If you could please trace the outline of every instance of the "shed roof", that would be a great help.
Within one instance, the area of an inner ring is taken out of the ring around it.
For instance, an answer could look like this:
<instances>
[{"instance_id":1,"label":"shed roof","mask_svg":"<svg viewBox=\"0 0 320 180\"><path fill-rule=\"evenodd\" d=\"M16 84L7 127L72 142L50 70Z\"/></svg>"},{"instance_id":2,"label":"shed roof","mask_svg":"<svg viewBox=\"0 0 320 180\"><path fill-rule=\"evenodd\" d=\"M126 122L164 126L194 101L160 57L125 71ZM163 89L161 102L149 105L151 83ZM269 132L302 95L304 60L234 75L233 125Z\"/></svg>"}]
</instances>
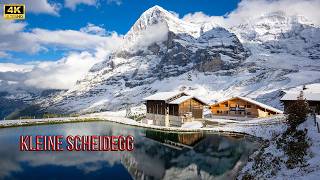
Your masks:
<instances>
[{"instance_id":1,"label":"shed roof","mask_svg":"<svg viewBox=\"0 0 320 180\"><path fill-rule=\"evenodd\" d=\"M173 91L171 92L159 92L150 96L143 98L143 100L161 100L165 101L173 97L183 93L186 94L183 92Z\"/></svg>"},{"instance_id":2,"label":"shed roof","mask_svg":"<svg viewBox=\"0 0 320 180\"><path fill-rule=\"evenodd\" d=\"M280 110L270 106L257 101L249 98L240 96L235 96L237 97L232 97L216 103L212 105L216 105L224 102L230 100L238 98L242 100L246 101L259 106L262 108L264 108L271 111L278 113L282 113L284 112Z\"/></svg>"},{"instance_id":3,"label":"shed roof","mask_svg":"<svg viewBox=\"0 0 320 180\"><path fill-rule=\"evenodd\" d=\"M180 104L185 101L193 98L194 99L195 99L201 102L201 103L206 105L207 103L196 97L192 96L182 96L168 103L171 104Z\"/></svg>"},{"instance_id":4,"label":"shed roof","mask_svg":"<svg viewBox=\"0 0 320 180\"><path fill-rule=\"evenodd\" d=\"M320 93L312 92L304 92L303 94L304 98L308 101L320 101ZM280 100L284 101L297 100L297 99L300 94L300 92L289 92L285 94Z\"/></svg>"}]
</instances>

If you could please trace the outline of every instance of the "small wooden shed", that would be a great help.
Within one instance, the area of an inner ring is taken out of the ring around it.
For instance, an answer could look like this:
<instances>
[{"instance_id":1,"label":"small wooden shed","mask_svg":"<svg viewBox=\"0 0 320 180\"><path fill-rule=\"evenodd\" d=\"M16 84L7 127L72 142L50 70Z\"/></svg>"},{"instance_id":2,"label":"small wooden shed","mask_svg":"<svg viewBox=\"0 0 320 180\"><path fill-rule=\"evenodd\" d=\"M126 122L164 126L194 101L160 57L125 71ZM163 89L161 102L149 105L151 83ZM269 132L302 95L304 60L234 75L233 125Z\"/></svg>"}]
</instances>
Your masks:
<instances>
[{"instance_id":1,"label":"small wooden shed","mask_svg":"<svg viewBox=\"0 0 320 180\"><path fill-rule=\"evenodd\" d=\"M320 114L320 92L314 92L302 91L303 97L307 102L308 104L310 109L315 112L315 113ZM285 112L287 108L296 101L298 100L298 96L299 97L301 92L297 92L299 91L295 92L288 92L279 100L283 103L284 107Z\"/></svg>"},{"instance_id":2,"label":"small wooden shed","mask_svg":"<svg viewBox=\"0 0 320 180\"><path fill-rule=\"evenodd\" d=\"M144 98L147 110L146 115L146 119L152 119L155 125L168 126L181 126L183 123L203 118L203 106L207 105L205 102L196 97L187 94L183 92L160 92L153 95Z\"/></svg>"}]
</instances>

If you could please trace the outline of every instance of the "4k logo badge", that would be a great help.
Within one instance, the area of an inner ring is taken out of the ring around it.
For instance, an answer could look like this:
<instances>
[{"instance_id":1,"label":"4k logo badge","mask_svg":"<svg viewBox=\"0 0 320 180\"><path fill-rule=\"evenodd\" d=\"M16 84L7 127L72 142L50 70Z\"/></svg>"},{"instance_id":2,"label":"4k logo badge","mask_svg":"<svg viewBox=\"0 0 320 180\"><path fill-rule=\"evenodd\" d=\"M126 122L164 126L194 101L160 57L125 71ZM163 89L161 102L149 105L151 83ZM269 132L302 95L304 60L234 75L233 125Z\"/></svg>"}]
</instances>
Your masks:
<instances>
[{"instance_id":1,"label":"4k logo badge","mask_svg":"<svg viewBox=\"0 0 320 180\"><path fill-rule=\"evenodd\" d=\"M4 19L11 20L20 20L25 19L25 5L23 4L5 4L4 7L4 15L3 13Z\"/></svg>"}]
</instances>

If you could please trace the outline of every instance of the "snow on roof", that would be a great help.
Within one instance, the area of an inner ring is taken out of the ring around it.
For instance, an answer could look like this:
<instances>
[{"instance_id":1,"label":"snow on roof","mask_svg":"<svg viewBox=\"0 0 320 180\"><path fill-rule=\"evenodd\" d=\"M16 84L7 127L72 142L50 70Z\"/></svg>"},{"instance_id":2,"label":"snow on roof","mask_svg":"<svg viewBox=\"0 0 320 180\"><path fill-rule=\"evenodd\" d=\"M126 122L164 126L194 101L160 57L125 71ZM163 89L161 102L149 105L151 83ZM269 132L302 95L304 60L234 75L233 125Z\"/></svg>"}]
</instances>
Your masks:
<instances>
[{"instance_id":1,"label":"snow on roof","mask_svg":"<svg viewBox=\"0 0 320 180\"><path fill-rule=\"evenodd\" d=\"M238 96L236 97L238 98L246 101L257 105L263 108L267 109L271 111L273 111L277 113L282 113L284 112L268 105L262 103L246 97Z\"/></svg>"},{"instance_id":2,"label":"snow on roof","mask_svg":"<svg viewBox=\"0 0 320 180\"><path fill-rule=\"evenodd\" d=\"M320 83L316 83L314 84L310 84L305 86L306 88L305 92L306 91L307 91L315 93L320 93Z\"/></svg>"},{"instance_id":3,"label":"snow on roof","mask_svg":"<svg viewBox=\"0 0 320 180\"><path fill-rule=\"evenodd\" d=\"M171 104L179 104L189 99L192 99L193 98L197 100L206 105L209 104L204 101L196 97L192 96L182 96L168 103Z\"/></svg>"},{"instance_id":4,"label":"snow on roof","mask_svg":"<svg viewBox=\"0 0 320 180\"><path fill-rule=\"evenodd\" d=\"M312 92L305 92L304 90L303 96L306 100L313 101L320 101L320 93ZM300 95L300 92L288 92L279 100L297 100L298 96Z\"/></svg>"},{"instance_id":5,"label":"snow on roof","mask_svg":"<svg viewBox=\"0 0 320 180\"><path fill-rule=\"evenodd\" d=\"M193 98L193 96L182 96L168 103L171 104L179 104L189 99Z\"/></svg>"},{"instance_id":6,"label":"snow on roof","mask_svg":"<svg viewBox=\"0 0 320 180\"><path fill-rule=\"evenodd\" d=\"M159 92L150 96L143 98L143 100L161 100L166 101L170 99L171 98L183 93L185 95L173 100L174 101L169 102L169 104L179 104L187 100L192 98L196 99L202 103L204 104L208 104L208 103L197 97L188 95L184 92L179 92L175 91L173 92Z\"/></svg>"},{"instance_id":7,"label":"snow on roof","mask_svg":"<svg viewBox=\"0 0 320 180\"><path fill-rule=\"evenodd\" d=\"M183 93L185 92L180 92L175 91L171 92L159 92L150 96L143 98L143 100L161 100L165 101L173 97L182 93Z\"/></svg>"},{"instance_id":8,"label":"snow on roof","mask_svg":"<svg viewBox=\"0 0 320 180\"><path fill-rule=\"evenodd\" d=\"M246 97L238 96L234 96L236 97L233 97L226 99L222 101L220 101L212 105L219 104L228 100L238 98L251 103L259 106L262 108L269 109L267 110L273 111L277 113L282 113L284 112L280 110L270 106L254 100Z\"/></svg>"}]
</instances>

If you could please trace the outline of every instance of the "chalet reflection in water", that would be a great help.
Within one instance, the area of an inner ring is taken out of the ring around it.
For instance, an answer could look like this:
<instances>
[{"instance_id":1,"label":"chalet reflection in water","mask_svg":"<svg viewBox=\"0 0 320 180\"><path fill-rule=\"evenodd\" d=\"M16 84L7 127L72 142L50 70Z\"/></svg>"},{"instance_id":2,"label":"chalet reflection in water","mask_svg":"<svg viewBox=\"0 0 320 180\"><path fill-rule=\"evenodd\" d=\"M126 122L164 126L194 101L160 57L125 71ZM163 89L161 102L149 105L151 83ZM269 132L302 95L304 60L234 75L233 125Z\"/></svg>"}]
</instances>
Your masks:
<instances>
[{"instance_id":1,"label":"chalet reflection in water","mask_svg":"<svg viewBox=\"0 0 320 180\"><path fill-rule=\"evenodd\" d=\"M189 148L191 149L199 142L204 138L204 134L202 132L196 133L171 133L159 131L154 131L146 130L146 137L157 141L161 143L166 146L180 150L181 150L184 148Z\"/></svg>"},{"instance_id":2,"label":"chalet reflection in water","mask_svg":"<svg viewBox=\"0 0 320 180\"><path fill-rule=\"evenodd\" d=\"M123 162L131 175L135 179L217 179L230 179L234 178L239 170L247 161L249 156L255 149L257 144L253 143L252 139L248 139L243 136L230 137L201 133L171 133L159 131L147 130L145 133L145 137L156 143L150 144L142 144L138 143L133 155L127 156L123 158ZM144 156L136 155L137 154L144 154Z\"/></svg>"}]
</instances>

